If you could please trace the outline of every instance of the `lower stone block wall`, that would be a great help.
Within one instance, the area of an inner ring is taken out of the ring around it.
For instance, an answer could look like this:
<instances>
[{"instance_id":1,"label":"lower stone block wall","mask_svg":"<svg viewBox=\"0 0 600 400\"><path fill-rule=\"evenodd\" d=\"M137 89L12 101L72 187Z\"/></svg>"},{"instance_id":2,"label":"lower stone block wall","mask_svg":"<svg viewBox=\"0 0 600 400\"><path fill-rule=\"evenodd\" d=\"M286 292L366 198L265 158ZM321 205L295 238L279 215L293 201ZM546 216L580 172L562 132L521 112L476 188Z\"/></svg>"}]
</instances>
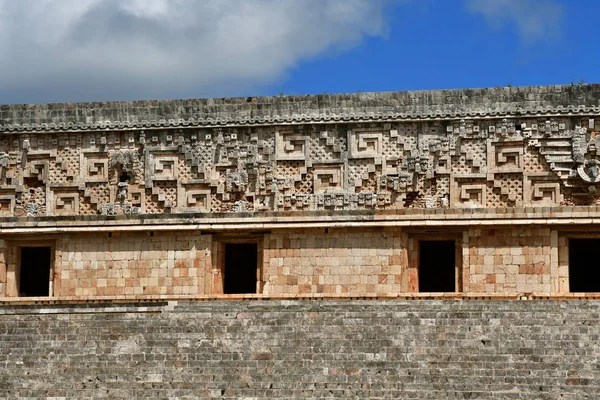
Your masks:
<instances>
[{"instance_id":1,"label":"lower stone block wall","mask_svg":"<svg viewBox=\"0 0 600 400\"><path fill-rule=\"evenodd\" d=\"M511 229L469 229L469 291L477 293L526 293L539 292L548 293L552 292L552 281L551 268L552 264L551 249L551 230L547 228L515 228Z\"/></svg>"},{"instance_id":2,"label":"lower stone block wall","mask_svg":"<svg viewBox=\"0 0 600 400\"><path fill-rule=\"evenodd\" d=\"M559 292L569 292L570 289L569 284L569 249L568 244L569 238L562 235L558 237L558 248L556 251L558 256L557 275L557 284Z\"/></svg>"},{"instance_id":3,"label":"lower stone block wall","mask_svg":"<svg viewBox=\"0 0 600 400\"><path fill-rule=\"evenodd\" d=\"M7 257L6 241L0 238L0 296L4 296L6 292L7 272Z\"/></svg>"},{"instance_id":4,"label":"lower stone block wall","mask_svg":"<svg viewBox=\"0 0 600 400\"><path fill-rule=\"evenodd\" d=\"M554 229L539 227L516 227L511 229L473 228L447 232L443 229L426 232L396 228L368 229L363 228L274 230L268 233L240 234L209 234L173 232L112 233L68 234L44 237L0 237L0 296L18 297L18 257L20 246L52 246L54 254L51 277L51 295L56 297L75 296L79 297L153 295L207 295L223 293L223 243L248 240L258 243L258 292L266 295L325 294L393 294L418 292L419 267L418 240L455 240L457 248L456 290L468 293L516 294L521 293L565 293L569 292L568 271L568 236ZM590 233L581 232L582 237L590 237Z\"/></svg>"},{"instance_id":5,"label":"lower stone block wall","mask_svg":"<svg viewBox=\"0 0 600 400\"><path fill-rule=\"evenodd\" d=\"M144 233L115 235L66 235L62 237L55 263L55 295L60 296L108 296L131 295L195 295L205 293L205 280L210 254L209 248L210 236L194 234L181 234L159 233L154 236Z\"/></svg>"},{"instance_id":6,"label":"lower stone block wall","mask_svg":"<svg viewBox=\"0 0 600 400\"><path fill-rule=\"evenodd\" d=\"M0 399L74 398L81 399L317 399L323 398L416 399L593 399L597 397L600 375L597 365L600 354L600 301L286 301L236 302L210 302L150 303L137 305L7 306L0 308Z\"/></svg>"},{"instance_id":7,"label":"lower stone block wall","mask_svg":"<svg viewBox=\"0 0 600 400\"><path fill-rule=\"evenodd\" d=\"M273 232L265 238L264 256L267 282L265 286L265 294L299 294L320 293L331 294L354 293L399 293L405 291L402 287L402 275L407 265L406 254L400 229L349 229L311 230L307 229L289 232Z\"/></svg>"}]
</instances>

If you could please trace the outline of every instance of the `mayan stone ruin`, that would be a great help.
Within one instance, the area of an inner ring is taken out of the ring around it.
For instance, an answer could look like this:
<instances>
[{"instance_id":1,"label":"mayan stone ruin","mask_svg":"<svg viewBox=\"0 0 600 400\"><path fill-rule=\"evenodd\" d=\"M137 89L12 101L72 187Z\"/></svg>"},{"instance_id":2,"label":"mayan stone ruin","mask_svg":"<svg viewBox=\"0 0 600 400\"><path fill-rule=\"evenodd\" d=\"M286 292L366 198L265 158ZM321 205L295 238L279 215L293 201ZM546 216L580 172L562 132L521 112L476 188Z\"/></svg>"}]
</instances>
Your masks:
<instances>
[{"instance_id":1,"label":"mayan stone ruin","mask_svg":"<svg viewBox=\"0 0 600 400\"><path fill-rule=\"evenodd\" d=\"M600 85L559 86L215 99L0 106L0 336L0 398L41 398L486 398L582 399L597 393L598 387L600 269L595 261L600 239Z\"/></svg>"}]
</instances>

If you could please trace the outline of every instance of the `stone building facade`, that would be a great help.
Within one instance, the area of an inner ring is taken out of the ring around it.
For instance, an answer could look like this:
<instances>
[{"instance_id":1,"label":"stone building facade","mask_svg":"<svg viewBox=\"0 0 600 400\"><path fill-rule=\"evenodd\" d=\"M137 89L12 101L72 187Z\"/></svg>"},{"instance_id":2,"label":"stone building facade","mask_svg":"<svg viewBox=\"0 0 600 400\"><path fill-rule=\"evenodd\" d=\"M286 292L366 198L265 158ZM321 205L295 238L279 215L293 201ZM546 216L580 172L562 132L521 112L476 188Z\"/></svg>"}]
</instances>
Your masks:
<instances>
[{"instance_id":1,"label":"stone building facade","mask_svg":"<svg viewBox=\"0 0 600 400\"><path fill-rule=\"evenodd\" d=\"M35 297L62 299L127 299L219 297L223 295L258 297L299 297L406 296L433 293L454 296L551 296L600 292L600 284L592 263L600 238L600 113L600 85L566 86L254 98L0 106L0 297L6 301Z\"/></svg>"}]
</instances>

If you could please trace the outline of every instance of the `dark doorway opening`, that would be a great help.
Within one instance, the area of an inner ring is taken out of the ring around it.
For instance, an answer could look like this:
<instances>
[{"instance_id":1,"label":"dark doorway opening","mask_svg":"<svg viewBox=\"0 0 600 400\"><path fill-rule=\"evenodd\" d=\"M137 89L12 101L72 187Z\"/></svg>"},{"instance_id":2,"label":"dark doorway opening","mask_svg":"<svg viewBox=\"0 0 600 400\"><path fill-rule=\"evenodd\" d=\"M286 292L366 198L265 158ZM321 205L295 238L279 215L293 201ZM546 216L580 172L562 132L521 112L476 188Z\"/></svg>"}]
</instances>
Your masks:
<instances>
[{"instance_id":1,"label":"dark doorway opening","mask_svg":"<svg viewBox=\"0 0 600 400\"><path fill-rule=\"evenodd\" d=\"M600 239L569 239L569 288L570 292L600 292L600 268L596 262L597 251L600 247Z\"/></svg>"},{"instance_id":2,"label":"dark doorway opening","mask_svg":"<svg viewBox=\"0 0 600 400\"><path fill-rule=\"evenodd\" d=\"M23 297L42 296L49 296L50 269L51 261L51 247L23 247L21 250L20 267L19 290L19 295Z\"/></svg>"},{"instance_id":3,"label":"dark doorway opening","mask_svg":"<svg viewBox=\"0 0 600 400\"><path fill-rule=\"evenodd\" d=\"M257 243L226 243L225 248L224 287L224 294L238 294L257 293Z\"/></svg>"},{"instance_id":4,"label":"dark doorway opening","mask_svg":"<svg viewBox=\"0 0 600 400\"><path fill-rule=\"evenodd\" d=\"M456 292L455 245L455 241L451 240L449 241L419 241L419 269L418 273L419 289L420 292Z\"/></svg>"}]
</instances>

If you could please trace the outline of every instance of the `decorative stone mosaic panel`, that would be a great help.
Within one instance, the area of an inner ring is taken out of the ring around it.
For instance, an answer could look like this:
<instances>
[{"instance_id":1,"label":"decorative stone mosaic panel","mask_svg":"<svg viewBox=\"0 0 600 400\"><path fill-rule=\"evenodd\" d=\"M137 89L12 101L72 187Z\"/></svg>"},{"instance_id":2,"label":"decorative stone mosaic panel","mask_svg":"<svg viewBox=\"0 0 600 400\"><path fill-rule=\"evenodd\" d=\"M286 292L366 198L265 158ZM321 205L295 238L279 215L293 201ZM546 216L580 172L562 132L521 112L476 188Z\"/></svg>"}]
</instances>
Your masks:
<instances>
[{"instance_id":1,"label":"decorative stone mosaic panel","mask_svg":"<svg viewBox=\"0 0 600 400\"><path fill-rule=\"evenodd\" d=\"M293 211L390 209L399 208L487 208L576 204L597 204L600 198L600 126L593 117L499 117L494 118L401 122L312 123L206 128L188 126L184 129L120 130L93 132L0 134L0 216L93 215Z\"/></svg>"}]
</instances>

